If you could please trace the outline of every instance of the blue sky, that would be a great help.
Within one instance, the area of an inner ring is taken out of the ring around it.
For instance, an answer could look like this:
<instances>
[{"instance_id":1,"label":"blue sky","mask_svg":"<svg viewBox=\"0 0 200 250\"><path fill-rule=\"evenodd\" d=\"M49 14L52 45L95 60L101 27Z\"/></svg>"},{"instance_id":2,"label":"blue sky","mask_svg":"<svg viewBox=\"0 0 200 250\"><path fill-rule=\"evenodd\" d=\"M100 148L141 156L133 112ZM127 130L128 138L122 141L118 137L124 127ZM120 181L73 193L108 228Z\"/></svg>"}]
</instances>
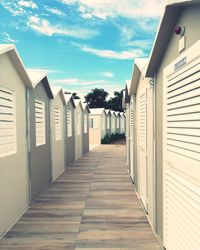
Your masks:
<instances>
[{"instance_id":1,"label":"blue sky","mask_svg":"<svg viewBox=\"0 0 200 250\"><path fill-rule=\"evenodd\" d=\"M47 73L51 85L60 86L69 91L73 92L77 92L82 96L95 87L102 88L111 93L115 90L119 90L124 88L125 80L131 78L133 63L135 58L149 56L163 9L165 1L161 0L41 0L0 0L0 43L14 43L24 63L27 68L33 68Z\"/></svg>"}]
</instances>

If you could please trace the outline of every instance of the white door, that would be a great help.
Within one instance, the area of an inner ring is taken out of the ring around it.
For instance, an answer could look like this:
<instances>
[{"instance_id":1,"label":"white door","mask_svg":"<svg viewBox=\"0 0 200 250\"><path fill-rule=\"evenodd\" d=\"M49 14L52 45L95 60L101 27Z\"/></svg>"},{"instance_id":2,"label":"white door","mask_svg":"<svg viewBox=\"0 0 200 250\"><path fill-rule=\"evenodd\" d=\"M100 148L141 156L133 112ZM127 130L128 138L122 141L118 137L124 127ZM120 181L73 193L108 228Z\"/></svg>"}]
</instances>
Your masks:
<instances>
[{"instance_id":1,"label":"white door","mask_svg":"<svg viewBox=\"0 0 200 250\"><path fill-rule=\"evenodd\" d=\"M135 137L134 135L135 131L134 127L135 121L135 96L131 96L130 109L130 175L133 180L134 180L134 153Z\"/></svg>"},{"instance_id":2,"label":"white door","mask_svg":"<svg viewBox=\"0 0 200 250\"><path fill-rule=\"evenodd\" d=\"M147 111L146 105L147 101L146 100L146 88L139 93L139 108L138 112L139 120L139 129L138 140L139 144L138 151L138 157L139 177L139 191L141 200L146 210L147 210L147 138L147 114L146 109Z\"/></svg>"},{"instance_id":3,"label":"white door","mask_svg":"<svg viewBox=\"0 0 200 250\"><path fill-rule=\"evenodd\" d=\"M164 70L163 120L164 124L163 135L163 167L164 211L164 244L167 250L196 250L200 249L200 40L190 49L184 53Z\"/></svg>"}]
</instances>

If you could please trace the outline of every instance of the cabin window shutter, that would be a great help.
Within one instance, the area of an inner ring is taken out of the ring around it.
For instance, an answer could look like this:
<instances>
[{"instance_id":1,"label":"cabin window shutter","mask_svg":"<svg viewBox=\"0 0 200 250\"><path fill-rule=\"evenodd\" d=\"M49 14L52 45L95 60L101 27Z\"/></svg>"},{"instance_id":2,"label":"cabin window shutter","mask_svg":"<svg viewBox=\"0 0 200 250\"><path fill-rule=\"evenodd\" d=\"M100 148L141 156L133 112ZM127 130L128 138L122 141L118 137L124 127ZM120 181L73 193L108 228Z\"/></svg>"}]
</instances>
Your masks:
<instances>
[{"instance_id":1,"label":"cabin window shutter","mask_svg":"<svg viewBox=\"0 0 200 250\"><path fill-rule=\"evenodd\" d=\"M200 54L199 49L200 42L198 42L198 47L189 49L186 54L187 58L187 63L180 69L174 71L174 65L170 65L165 69L164 74L163 122L164 127L163 132L163 175L164 183L163 187L164 191L164 244L166 249L171 248L175 249L178 246L183 249L199 249L200 242L199 239L199 233L200 189ZM173 236L176 231L176 237Z\"/></svg>"},{"instance_id":2,"label":"cabin window shutter","mask_svg":"<svg viewBox=\"0 0 200 250\"><path fill-rule=\"evenodd\" d=\"M35 119L36 137L36 146L38 146L42 145L46 143L46 139L45 122L45 103L41 101L37 100L35 100Z\"/></svg>"},{"instance_id":3,"label":"cabin window shutter","mask_svg":"<svg viewBox=\"0 0 200 250\"><path fill-rule=\"evenodd\" d=\"M0 87L0 158L13 154L17 152L17 143L16 124L16 99L15 92L4 88Z\"/></svg>"},{"instance_id":4,"label":"cabin window shutter","mask_svg":"<svg viewBox=\"0 0 200 250\"><path fill-rule=\"evenodd\" d=\"M198 136L200 135L199 131L200 127L200 75L199 71L200 63L198 65L186 71L181 75L168 79L167 88L166 99L167 97L166 106L166 116L167 114L166 123L166 150L177 154L182 155L185 157L200 161L200 142Z\"/></svg>"},{"instance_id":5,"label":"cabin window shutter","mask_svg":"<svg viewBox=\"0 0 200 250\"><path fill-rule=\"evenodd\" d=\"M62 135L61 130L62 130L61 127L61 108L59 107L55 107L54 112L55 129L55 140L61 140Z\"/></svg>"},{"instance_id":6,"label":"cabin window shutter","mask_svg":"<svg viewBox=\"0 0 200 250\"><path fill-rule=\"evenodd\" d=\"M88 127L87 114L84 114L84 133L88 133L88 128L86 127Z\"/></svg>"},{"instance_id":7,"label":"cabin window shutter","mask_svg":"<svg viewBox=\"0 0 200 250\"><path fill-rule=\"evenodd\" d=\"M67 137L71 137L72 135L72 112L69 110L67 110Z\"/></svg>"},{"instance_id":8,"label":"cabin window shutter","mask_svg":"<svg viewBox=\"0 0 200 250\"><path fill-rule=\"evenodd\" d=\"M76 125L77 131L77 135L80 135L81 131L81 125L80 114L77 114L76 117Z\"/></svg>"},{"instance_id":9,"label":"cabin window shutter","mask_svg":"<svg viewBox=\"0 0 200 250\"><path fill-rule=\"evenodd\" d=\"M133 103L130 107L130 136L132 136L133 138L134 134L134 110Z\"/></svg>"}]
</instances>

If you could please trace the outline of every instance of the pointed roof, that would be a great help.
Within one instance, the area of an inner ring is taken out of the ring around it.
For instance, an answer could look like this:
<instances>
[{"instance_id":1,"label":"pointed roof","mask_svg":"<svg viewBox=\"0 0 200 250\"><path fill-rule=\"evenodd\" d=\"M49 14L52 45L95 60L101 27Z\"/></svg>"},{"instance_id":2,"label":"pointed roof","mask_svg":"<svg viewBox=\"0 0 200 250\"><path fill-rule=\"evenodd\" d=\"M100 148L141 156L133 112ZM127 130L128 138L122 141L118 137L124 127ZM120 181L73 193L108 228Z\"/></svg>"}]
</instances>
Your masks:
<instances>
[{"instance_id":1,"label":"pointed roof","mask_svg":"<svg viewBox=\"0 0 200 250\"><path fill-rule=\"evenodd\" d=\"M28 69L27 71L30 79L31 79L32 88L34 89L39 83L42 83L45 88L46 91L49 97L49 98L53 99L54 97L53 93L52 92L51 87L48 80L47 76L43 73L42 72L35 69Z\"/></svg>"},{"instance_id":2,"label":"pointed roof","mask_svg":"<svg viewBox=\"0 0 200 250\"><path fill-rule=\"evenodd\" d=\"M77 108L80 104L82 111L84 110L83 105L80 99L74 99L75 107Z\"/></svg>"},{"instance_id":3,"label":"pointed roof","mask_svg":"<svg viewBox=\"0 0 200 250\"><path fill-rule=\"evenodd\" d=\"M123 97L124 101L123 99L123 105L130 102L130 94L129 96L130 90L131 80L126 80L125 83L125 91L123 93Z\"/></svg>"},{"instance_id":4,"label":"pointed roof","mask_svg":"<svg viewBox=\"0 0 200 250\"><path fill-rule=\"evenodd\" d=\"M69 102L70 101L74 107L75 108L76 107L75 104L74 100L72 96L72 94L66 94L64 93L65 100L66 104L66 106Z\"/></svg>"},{"instance_id":5,"label":"pointed roof","mask_svg":"<svg viewBox=\"0 0 200 250\"><path fill-rule=\"evenodd\" d=\"M148 63L149 59L147 58L140 58L135 60L134 67L132 75L131 83L129 91L129 95L135 94L136 93L139 81L141 75L144 76L145 76Z\"/></svg>"},{"instance_id":6,"label":"pointed roof","mask_svg":"<svg viewBox=\"0 0 200 250\"><path fill-rule=\"evenodd\" d=\"M115 115L116 117L116 112L112 110L110 111L111 115Z\"/></svg>"},{"instance_id":7,"label":"pointed roof","mask_svg":"<svg viewBox=\"0 0 200 250\"><path fill-rule=\"evenodd\" d=\"M110 114L111 116L110 110L106 109L105 108L105 112L106 114Z\"/></svg>"},{"instance_id":8,"label":"pointed roof","mask_svg":"<svg viewBox=\"0 0 200 250\"><path fill-rule=\"evenodd\" d=\"M0 44L0 55L7 53L9 53L8 54L17 70L18 71L21 78L26 86L30 88L32 87L31 81L24 65L16 49L15 45L11 44Z\"/></svg>"},{"instance_id":9,"label":"pointed roof","mask_svg":"<svg viewBox=\"0 0 200 250\"><path fill-rule=\"evenodd\" d=\"M66 104L64 93L62 88L54 86L51 86L52 94L53 92L54 100L59 94L63 102L63 104Z\"/></svg>"},{"instance_id":10,"label":"pointed roof","mask_svg":"<svg viewBox=\"0 0 200 250\"><path fill-rule=\"evenodd\" d=\"M177 21L183 10L185 6L189 6L200 3L199 0L167 0L167 2L163 16L160 23L151 53L149 63L147 69L146 76L149 77L153 77L156 72L157 74L157 71L159 67L165 52L169 43L169 41L174 30L174 26L176 25Z\"/></svg>"},{"instance_id":11,"label":"pointed roof","mask_svg":"<svg viewBox=\"0 0 200 250\"><path fill-rule=\"evenodd\" d=\"M86 110L87 108L89 114L90 113L91 113L90 109L87 103L85 102L82 103L83 107L83 110Z\"/></svg>"}]
</instances>

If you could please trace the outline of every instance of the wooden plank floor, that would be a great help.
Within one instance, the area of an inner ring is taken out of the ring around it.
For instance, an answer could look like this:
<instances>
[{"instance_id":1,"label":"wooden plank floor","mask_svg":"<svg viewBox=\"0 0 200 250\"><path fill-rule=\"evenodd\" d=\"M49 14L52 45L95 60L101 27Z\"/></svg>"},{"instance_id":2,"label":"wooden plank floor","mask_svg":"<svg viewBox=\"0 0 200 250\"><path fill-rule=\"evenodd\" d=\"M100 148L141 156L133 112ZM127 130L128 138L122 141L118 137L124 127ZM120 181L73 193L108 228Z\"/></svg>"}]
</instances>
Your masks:
<instances>
[{"instance_id":1,"label":"wooden plank floor","mask_svg":"<svg viewBox=\"0 0 200 250\"><path fill-rule=\"evenodd\" d=\"M102 145L89 153L79 160L75 162L59 177L55 183L50 184L38 198L32 206L12 228L0 242L0 250L12 249L19 250L77 250L91 250L95 249L102 250L159 250L160 248L152 231L135 193L133 185L129 178L125 164L125 145Z\"/></svg>"}]
</instances>

